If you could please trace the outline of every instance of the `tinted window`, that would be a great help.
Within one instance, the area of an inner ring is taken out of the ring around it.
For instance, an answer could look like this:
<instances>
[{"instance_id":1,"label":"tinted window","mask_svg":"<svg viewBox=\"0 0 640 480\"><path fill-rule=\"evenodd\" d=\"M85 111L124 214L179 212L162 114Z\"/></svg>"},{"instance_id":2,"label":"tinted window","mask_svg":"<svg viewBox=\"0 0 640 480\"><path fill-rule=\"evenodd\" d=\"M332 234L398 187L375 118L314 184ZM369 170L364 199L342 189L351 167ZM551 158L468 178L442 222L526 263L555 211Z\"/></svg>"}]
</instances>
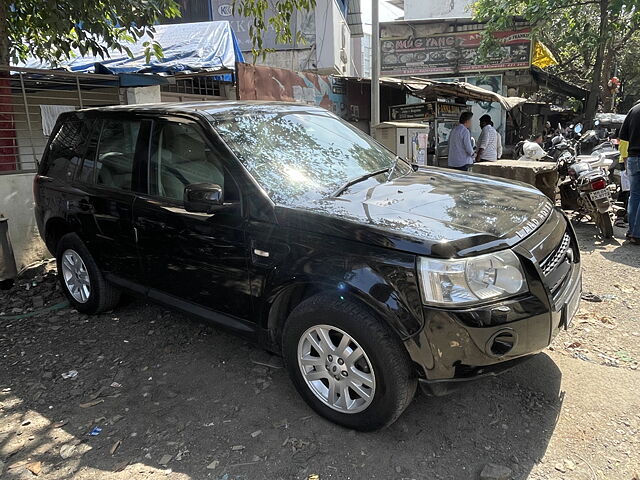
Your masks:
<instances>
[{"instance_id":1,"label":"tinted window","mask_svg":"<svg viewBox=\"0 0 640 480\"><path fill-rule=\"evenodd\" d=\"M182 201L185 186L195 183L207 183L216 184L222 187L227 201L235 200L235 185L230 181L225 181L225 171L219 158L211 149L199 131L194 125L183 123L164 123L159 125L159 131L156 138L158 147L152 157L150 172L150 193L156 195L175 200Z\"/></svg>"},{"instance_id":2,"label":"tinted window","mask_svg":"<svg viewBox=\"0 0 640 480\"><path fill-rule=\"evenodd\" d=\"M88 183L93 183L94 179L95 163L98 145L98 141L101 133L102 121L95 121L92 132L87 143L87 147L81 166L78 171L76 178L78 181Z\"/></svg>"},{"instance_id":3,"label":"tinted window","mask_svg":"<svg viewBox=\"0 0 640 480\"><path fill-rule=\"evenodd\" d=\"M58 131L50 144L50 149L43 168L42 174L52 177L67 180L72 180L76 167L80 162L84 153L86 142L90 132L91 124L78 120L72 120L64 123Z\"/></svg>"},{"instance_id":4,"label":"tinted window","mask_svg":"<svg viewBox=\"0 0 640 480\"><path fill-rule=\"evenodd\" d=\"M227 110L223 113L213 113L213 124L223 139L275 202L286 204L298 204L327 197L348 181L365 174L391 168L395 162L395 155L377 144L372 138L326 111L319 109L295 109L291 107L258 106ZM400 175L410 171L410 166L400 161L393 171L393 175ZM389 174L377 176L365 184L386 182ZM362 188L363 184L359 184L353 188Z\"/></svg>"},{"instance_id":5,"label":"tinted window","mask_svg":"<svg viewBox=\"0 0 640 480\"><path fill-rule=\"evenodd\" d=\"M131 185L134 157L140 124L139 120L104 119L96 159L96 184L130 191Z\"/></svg>"}]
</instances>

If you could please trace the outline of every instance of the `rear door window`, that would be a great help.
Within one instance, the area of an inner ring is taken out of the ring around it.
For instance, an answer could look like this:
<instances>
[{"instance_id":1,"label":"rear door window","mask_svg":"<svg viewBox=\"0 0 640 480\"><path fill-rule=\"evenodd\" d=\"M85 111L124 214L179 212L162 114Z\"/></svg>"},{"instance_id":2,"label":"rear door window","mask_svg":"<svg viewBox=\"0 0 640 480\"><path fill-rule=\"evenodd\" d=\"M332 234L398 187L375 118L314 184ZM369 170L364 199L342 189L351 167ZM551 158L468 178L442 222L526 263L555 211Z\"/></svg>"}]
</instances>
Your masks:
<instances>
[{"instance_id":1,"label":"rear door window","mask_svg":"<svg viewBox=\"0 0 640 480\"><path fill-rule=\"evenodd\" d=\"M51 142L42 172L43 175L68 181L72 180L76 169L82 159L86 147L86 143L91 131L92 122L74 119L63 123Z\"/></svg>"},{"instance_id":2,"label":"rear door window","mask_svg":"<svg viewBox=\"0 0 640 480\"><path fill-rule=\"evenodd\" d=\"M96 184L123 190L131 190L134 159L140 126L140 120L112 119L104 119L96 157Z\"/></svg>"}]
</instances>

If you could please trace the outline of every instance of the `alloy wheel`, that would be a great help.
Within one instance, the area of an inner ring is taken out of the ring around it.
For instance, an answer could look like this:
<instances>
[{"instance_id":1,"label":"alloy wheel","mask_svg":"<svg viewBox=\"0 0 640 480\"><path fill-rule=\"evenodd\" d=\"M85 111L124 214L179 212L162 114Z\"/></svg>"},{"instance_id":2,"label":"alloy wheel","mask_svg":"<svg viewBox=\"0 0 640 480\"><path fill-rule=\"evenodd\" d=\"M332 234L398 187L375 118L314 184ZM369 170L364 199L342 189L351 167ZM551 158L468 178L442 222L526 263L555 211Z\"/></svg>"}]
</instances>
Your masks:
<instances>
[{"instance_id":1,"label":"alloy wheel","mask_svg":"<svg viewBox=\"0 0 640 480\"><path fill-rule=\"evenodd\" d=\"M338 328L327 325L316 325L306 330L298 342L298 363L304 380L315 396L327 406L342 413L354 414L365 410L372 402L375 394L376 384L375 374L370 361L365 351L349 334Z\"/></svg>"},{"instance_id":2,"label":"alloy wheel","mask_svg":"<svg viewBox=\"0 0 640 480\"><path fill-rule=\"evenodd\" d=\"M72 249L66 249L62 255L62 274L65 285L69 292L76 301L80 303L86 303L89 299L91 292L91 286L88 272L85 263L77 252Z\"/></svg>"}]
</instances>

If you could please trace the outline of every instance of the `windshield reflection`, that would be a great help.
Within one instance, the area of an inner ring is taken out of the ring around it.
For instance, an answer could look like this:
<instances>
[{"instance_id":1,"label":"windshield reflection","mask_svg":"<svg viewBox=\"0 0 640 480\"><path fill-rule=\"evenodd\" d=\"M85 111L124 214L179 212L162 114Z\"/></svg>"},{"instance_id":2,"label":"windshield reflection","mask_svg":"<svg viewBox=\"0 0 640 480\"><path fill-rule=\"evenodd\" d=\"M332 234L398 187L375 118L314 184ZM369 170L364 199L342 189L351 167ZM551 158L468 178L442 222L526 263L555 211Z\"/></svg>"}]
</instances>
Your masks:
<instances>
[{"instance_id":1,"label":"windshield reflection","mask_svg":"<svg viewBox=\"0 0 640 480\"><path fill-rule=\"evenodd\" d=\"M380 146L367 135L323 109L291 106L255 105L232 109L213 115L211 122L222 138L266 191L275 203L286 205L298 205L311 203L328 196L347 181L369 173L393 167L396 158L394 154ZM369 188L372 180L378 184L405 174L412 170L405 162L399 162L390 174L378 175L367 180L366 184ZM360 188L360 184L352 186L353 191Z\"/></svg>"}]
</instances>

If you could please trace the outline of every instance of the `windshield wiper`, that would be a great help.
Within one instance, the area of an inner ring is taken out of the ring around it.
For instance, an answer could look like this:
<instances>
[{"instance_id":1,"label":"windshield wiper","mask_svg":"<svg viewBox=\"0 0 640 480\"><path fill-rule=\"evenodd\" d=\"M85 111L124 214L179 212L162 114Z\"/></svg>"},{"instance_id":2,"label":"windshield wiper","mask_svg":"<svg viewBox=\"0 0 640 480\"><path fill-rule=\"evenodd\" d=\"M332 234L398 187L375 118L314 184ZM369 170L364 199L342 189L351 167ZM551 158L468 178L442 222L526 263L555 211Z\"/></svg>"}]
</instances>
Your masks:
<instances>
[{"instance_id":1,"label":"windshield wiper","mask_svg":"<svg viewBox=\"0 0 640 480\"><path fill-rule=\"evenodd\" d=\"M350 180L345 183L341 186L335 191L331 195L331 197L338 197L351 186L367 179L390 171L392 168L386 168L377 171L365 174Z\"/></svg>"}]
</instances>

